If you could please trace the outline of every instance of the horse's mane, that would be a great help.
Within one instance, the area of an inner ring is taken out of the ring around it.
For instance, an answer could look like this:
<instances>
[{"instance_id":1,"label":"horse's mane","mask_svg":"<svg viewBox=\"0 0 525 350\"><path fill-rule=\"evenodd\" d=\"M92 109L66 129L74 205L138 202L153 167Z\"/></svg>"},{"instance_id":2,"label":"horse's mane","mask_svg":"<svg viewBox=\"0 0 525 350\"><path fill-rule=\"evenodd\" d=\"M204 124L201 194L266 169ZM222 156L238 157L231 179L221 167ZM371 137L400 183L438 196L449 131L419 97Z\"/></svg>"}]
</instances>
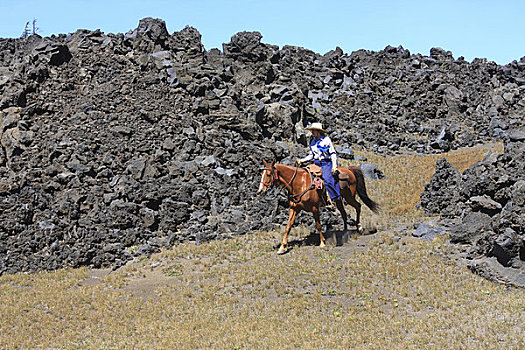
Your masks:
<instances>
[{"instance_id":1,"label":"horse's mane","mask_svg":"<svg viewBox=\"0 0 525 350\"><path fill-rule=\"evenodd\" d=\"M283 167L293 172L295 172L295 171L297 167L297 174L299 174L303 172L308 172L307 169L304 168L299 166L300 167L293 165L289 165L278 163L275 165L278 166Z\"/></svg>"},{"instance_id":2,"label":"horse's mane","mask_svg":"<svg viewBox=\"0 0 525 350\"><path fill-rule=\"evenodd\" d=\"M298 166L294 165L288 165L280 163L277 163L276 166L280 166L288 168L294 169ZM299 166L298 169L303 169L304 171L304 168Z\"/></svg>"}]
</instances>

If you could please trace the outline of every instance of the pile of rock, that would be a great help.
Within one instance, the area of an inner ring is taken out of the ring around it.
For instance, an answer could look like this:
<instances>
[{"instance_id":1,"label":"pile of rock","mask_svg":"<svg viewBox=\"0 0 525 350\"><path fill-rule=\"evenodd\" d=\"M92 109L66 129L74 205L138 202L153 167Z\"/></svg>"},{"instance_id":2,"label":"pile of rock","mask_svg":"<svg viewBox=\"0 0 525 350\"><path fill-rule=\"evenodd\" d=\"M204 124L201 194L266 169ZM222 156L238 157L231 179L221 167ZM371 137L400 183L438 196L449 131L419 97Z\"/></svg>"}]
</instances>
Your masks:
<instances>
[{"instance_id":1,"label":"pile of rock","mask_svg":"<svg viewBox=\"0 0 525 350\"><path fill-rule=\"evenodd\" d=\"M504 154L491 153L461 174L444 159L439 160L436 166L436 172L421 195L421 204L427 214L438 214L442 216L453 243L464 245L465 257L471 260L470 266L475 271L489 278L519 285L525 286L525 218L523 214L525 210L525 132L512 130L507 132Z\"/></svg>"},{"instance_id":2,"label":"pile of rock","mask_svg":"<svg viewBox=\"0 0 525 350\"><path fill-rule=\"evenodd\" d=\"M308 140L305 128L311 121L323 121L346 159L354 155L349 145L389 154L401 150L421 152L437 152L505 136L520 121L525 104L525 59L503 67L479 58L470 64L440 49L432 49L429 57L390 46L379 52L361 50L348 55L338 48L322 56L304 48L289 46L279 47L261 42L260 32L236 33L221 50L204 50L199 32L190 26L170 35L163 21L149 18L141 20L137 28L125 34L106 34L99 31L79 30L75 33L44 38L34 35L27 39L0 39L0 272L31 271L69 266L118 266L138 254L146 254L179 241L216 238L268 228L285 221L284 200L267 197L255 197L262 158L273 158L289 164L303 152ZM306 215L301 220L312 222Z\"/></svg>"}]
</instances>

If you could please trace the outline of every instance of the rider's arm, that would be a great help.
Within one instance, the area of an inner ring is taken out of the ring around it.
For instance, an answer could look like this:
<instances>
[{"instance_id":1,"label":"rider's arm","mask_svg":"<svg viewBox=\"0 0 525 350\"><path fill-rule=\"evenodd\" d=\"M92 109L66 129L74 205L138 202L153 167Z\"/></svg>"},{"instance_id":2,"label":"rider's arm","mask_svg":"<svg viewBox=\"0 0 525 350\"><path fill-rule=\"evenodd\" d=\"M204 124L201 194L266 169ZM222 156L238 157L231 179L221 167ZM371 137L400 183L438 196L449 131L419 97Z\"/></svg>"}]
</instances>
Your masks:
<instances>
[{"instance_id":1,"label":"rider's arm","mask_svg":"<svg viewBox=\"0 0 525 350\"><path fill-rule=\"evenodd\" d=\"M337 166L337 155L333 146L334 145L331 145L330 150L330 156L333 166Z\"/></svg>"},{"instance_id":2,"label":"rider's arm","mask_svg":"<svg viewBox=\"0 0 525 350\"><path fill-rule=\"evenodd\" d=\"M312 147L310 144L309 151L306 157L297 160L299 164L310 161L313 159L314 159L314 154L312 148Z\"/></svg>"},{"instance_id":3,"label":"rider's arm","mask_svg":"<svg viewBox=\"0 0 525 350\"><path fill-rule=\"evenodd\" d=\"M328 153L329 153L332 164L332 170L337 169L337 155L334 147L333 144L329 138L329 149Z\"/></svg>"},{"instance_id":4,"label":"rider's arm","mask_svg":"<svg viewBox=\"0 0 525 350\"><path fill-rule=\"evenodd\" d=\"M310 147L308 155L305 157L300 159L301 164L302 163L312 160L314 158L313 153Z\"/></svg>"}]
</instances>

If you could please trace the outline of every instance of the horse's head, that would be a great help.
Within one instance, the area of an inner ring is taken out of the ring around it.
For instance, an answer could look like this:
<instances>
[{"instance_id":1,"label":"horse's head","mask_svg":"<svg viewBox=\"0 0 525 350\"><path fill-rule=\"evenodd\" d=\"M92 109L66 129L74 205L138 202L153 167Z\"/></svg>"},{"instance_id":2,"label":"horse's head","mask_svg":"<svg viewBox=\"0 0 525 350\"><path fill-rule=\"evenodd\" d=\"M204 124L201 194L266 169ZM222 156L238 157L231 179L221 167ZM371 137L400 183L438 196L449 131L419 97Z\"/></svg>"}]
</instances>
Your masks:
<instances>
[{"instance_id":1,"label":"horse's head","mask_svg":"<svg viewBox=\"0 0 525 350\"><path fill-rule=\"evenodd\" d=\"M273 185L278 178L277 170L275 166L275 160L270 163L267 163L264 159L263 161L264 166L262 170L262 171L260 184L257 193L261 193L264 192Z\"/></svg>"}]
</instances>

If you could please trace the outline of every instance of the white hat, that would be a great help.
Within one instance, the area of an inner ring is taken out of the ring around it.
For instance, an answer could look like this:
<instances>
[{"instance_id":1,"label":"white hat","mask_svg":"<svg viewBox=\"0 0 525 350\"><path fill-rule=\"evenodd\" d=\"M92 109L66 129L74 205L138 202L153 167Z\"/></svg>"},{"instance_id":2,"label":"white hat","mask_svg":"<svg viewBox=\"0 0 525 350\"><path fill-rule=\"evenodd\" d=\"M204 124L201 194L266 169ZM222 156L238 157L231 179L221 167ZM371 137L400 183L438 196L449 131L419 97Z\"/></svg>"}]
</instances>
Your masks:
<instances>
[{"instance_id":1,"label":"white hat","mask_svg":"<svg viewBox=\"0 0 525 350\"><path fill-rule=\"evenodd\" d=\"M312 123L309 127L306 127L306 130L318 130L324 133L326 133L326 130L324 130L322 124L318 122L314 122L316 123Z\"/></svg>"}]
</instances>

